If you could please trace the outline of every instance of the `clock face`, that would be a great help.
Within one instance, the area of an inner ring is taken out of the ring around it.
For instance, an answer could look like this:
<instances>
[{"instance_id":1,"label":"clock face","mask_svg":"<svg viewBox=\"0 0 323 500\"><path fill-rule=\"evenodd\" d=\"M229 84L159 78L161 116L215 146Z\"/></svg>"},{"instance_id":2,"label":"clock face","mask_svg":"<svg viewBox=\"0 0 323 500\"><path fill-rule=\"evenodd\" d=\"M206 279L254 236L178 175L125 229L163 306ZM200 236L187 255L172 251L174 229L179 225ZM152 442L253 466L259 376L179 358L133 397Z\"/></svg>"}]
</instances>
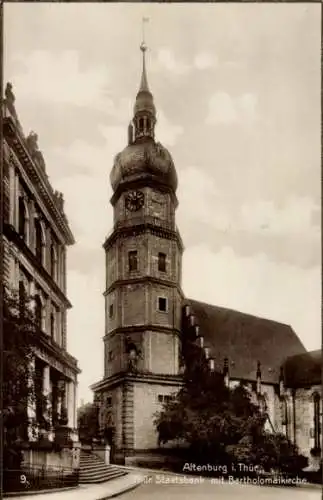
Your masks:
<instances>
[{"instance_id":1,"label":"clock face","mask_svg":"<svg viewBox=\"0 0 323 500\"><path fill-rule=\"evenodd\" d=\"M133 191L129 193L128 193L125 200L125 205L127 210L132 211L137 211L144 206L144 193L140 191Z\"/></svg>"}]
</instances>

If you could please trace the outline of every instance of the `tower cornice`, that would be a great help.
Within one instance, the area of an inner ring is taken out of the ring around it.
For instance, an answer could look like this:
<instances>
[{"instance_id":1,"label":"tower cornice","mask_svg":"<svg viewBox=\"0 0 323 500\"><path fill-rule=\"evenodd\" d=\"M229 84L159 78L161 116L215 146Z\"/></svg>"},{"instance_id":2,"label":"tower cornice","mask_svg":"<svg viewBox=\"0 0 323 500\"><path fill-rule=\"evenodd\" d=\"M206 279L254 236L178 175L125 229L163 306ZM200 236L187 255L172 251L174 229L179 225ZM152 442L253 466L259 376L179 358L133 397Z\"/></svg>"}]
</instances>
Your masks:
<instances>
[{"instance_id":1,"label":"tower cornice","mask_svg":"<svg viewBox=\"0 0 323 500\"><path fill-rule=\"evenodd\" d=\"M103 336L103 340L107 339L114 335L125 335L133 333L141 333L147 331L151 331L161 333L165 333L170 335L175 334L180 337L182 331L173 327L167 326L162 326L151 323L143 325L129 326L117 327L107 333Z\"/></svg>"},{"instance_id":2,"label":"tower cornice","mask_svg":"<svg viewBox=\"0 0 323 500\"><path fill-rule=\"evenodd\" d=\"M105 378L98 382L92 385L91 388L93 391L97 391L106 390L125 382L139 382L143 383L163 385L168 386L172 385L175 387L179 387L183 385L183 378L181 375L177 375L155 374L147 372L135 373L130 373L123 371L125 372L120 372L110 377Z\"/></svg>"},{"instance_id":3,"label":"tower cornice","mask_svg":"<svg viewBox=\"0 0 323 500\"><path fill-rule=\"evenodd\" d=\"M160 278L151 276L143 276L141 277L136 277L124 279L116 280L113 284L109 286L103 294L105 296L107 295L117 288L120 288L120 286L125 286L131 284L143 284L150 283L164 286L176 289L180 294L182 299L184 300L184 294L182 289L180 285L173 281Z\"/></svg>"},{"instance_id":4,"label":"tower cornice","mask_svg":"<svg viewBox=\"0 0 323 500\"><path fill-rule=\"evenodd\" d=\"M134 221L123 221L115 225L115 226L112 232L106 239L103 245L104 250L108 250L119 237L126 237L130 235L143 234L141 233L149 232L165 238L177 241L182 254L184 250L184 246L180 235L177 229L173 229L170 224L159 219L149 216L138 218L137 223Z\"/></svg>"}]
</instances>

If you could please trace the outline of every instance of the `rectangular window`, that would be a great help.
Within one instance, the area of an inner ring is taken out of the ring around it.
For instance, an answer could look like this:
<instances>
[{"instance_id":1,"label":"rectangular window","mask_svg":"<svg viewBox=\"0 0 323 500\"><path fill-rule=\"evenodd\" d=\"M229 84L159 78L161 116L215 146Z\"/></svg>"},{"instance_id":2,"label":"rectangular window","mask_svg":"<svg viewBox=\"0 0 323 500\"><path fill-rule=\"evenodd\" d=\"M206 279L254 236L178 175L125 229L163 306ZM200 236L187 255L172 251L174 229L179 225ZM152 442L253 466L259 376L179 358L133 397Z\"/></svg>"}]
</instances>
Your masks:
<instances>
[{"instance_id":1,"label":"rectangular window","mask_svg":"<svg viewBox=\"0 0 323 500\"><path fill-rule=\"evenodd\" d=\"M50 317L50 332L51 338L52 340L56 340L55 337L56 337L55 332L55 315L53 311L52 310Z\"/></svg>"},{"instance_id":2,"label":"rectangular window","mask_svg":"<svg viewBox=\"0 0 323 500\"><path fill-rule=\"evenodd\" d=\"M175 395L173 394L169 395L158 395L158 402L161 403L169 403L171 401L175 400Z\"/></svg>"},{"instance_id":3,"label":"rectangular window","mask_svg":"<svg viewBox=\"0 0 323 500\"><path fill-rule=\"evenodd\" d=\"M111 406L112 404L112 396L111 398L110 396L106 398L106 404L107 406Z\"/></svg>"},{"instance_id":4,"label":"rectangular window","mask_svg":"<svg viewBox=\"0 0 323 500\"><path fill-rule=\"evenodd\" d=\"M167 299L164 297L158 297L158 307L159 311L166 312L167 310Z\"/></svg>"},{"instance_id":5,"label":"rectangular window","mask_svg":"<svg viewBox=\"0 0 323 500\"><path fill-rule=\"evenodd\" d=\"M113 317L114 309L113 304L110 304L109 309L109 317L111 318Z\"/></svg>"},{"instance_id":6,"label":"rectangular window","mask_svg":"<svg viewBox=\"0 0 323 500\"><path fill-rule=\"evenodd\" d=\"M138 262L137 251L130 251L128 254L129 271L136 271L138 268Z\"/></svg>"},{"instance_id":7,"label":"rectangular window","mask_svg":"<svg viewBox=\"0 0 323 500\"><path fill-rule=\"evenodd\" d=\"M109 361L112 361L113 359L113 351L111 351L113 350L109 351L108 358Z\"/></svg>"},{"instance_id":8,"label":"rectangular window","mask_svg":"<svg viewBox=\"0 0 323 500\"><path fill-rule=\"evenodd\" d=\"M158 271L162 272L166 272L166 254L160 252L158 255Z\"/></svg>"}]
</instances>

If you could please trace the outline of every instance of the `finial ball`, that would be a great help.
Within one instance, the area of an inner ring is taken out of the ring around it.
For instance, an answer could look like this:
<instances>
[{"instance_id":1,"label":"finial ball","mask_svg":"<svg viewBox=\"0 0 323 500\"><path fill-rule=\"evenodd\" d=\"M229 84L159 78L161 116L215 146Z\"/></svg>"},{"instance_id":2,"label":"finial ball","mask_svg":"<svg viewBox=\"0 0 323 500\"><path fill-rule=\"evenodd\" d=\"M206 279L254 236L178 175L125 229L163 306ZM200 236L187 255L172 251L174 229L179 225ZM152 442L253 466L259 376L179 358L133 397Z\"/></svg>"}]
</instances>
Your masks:
<instances>
[{"instance_id":1,"label":"finial ball","mask_svg":"<svg viewBox=\"0 0 323 500\"><path fill-rule=\"evenodd\" d=\"M140 46L140 50L143 52L145 52L147 49L147 44L146 46L145 42L142 42Z\"/></svg>"}]
</instances>

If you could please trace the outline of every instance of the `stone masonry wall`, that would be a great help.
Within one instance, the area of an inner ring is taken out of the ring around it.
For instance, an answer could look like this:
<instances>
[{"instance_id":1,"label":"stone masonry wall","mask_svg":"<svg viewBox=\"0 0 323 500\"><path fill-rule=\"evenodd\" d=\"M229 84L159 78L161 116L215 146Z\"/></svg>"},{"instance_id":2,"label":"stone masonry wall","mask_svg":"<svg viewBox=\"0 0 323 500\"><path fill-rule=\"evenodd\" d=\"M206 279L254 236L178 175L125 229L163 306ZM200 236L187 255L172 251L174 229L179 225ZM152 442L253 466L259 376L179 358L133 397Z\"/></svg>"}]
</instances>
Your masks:
<instances>
[{"instance_id":1,"label":"stone masonry wall","mask_svg":"<svg viewBox=\"0 0 323 500\"><path fill-rule=\"evenodd\" d=\"M155 413L162 410L162 403L158 401L158 395L170 395L178 392L179 388L172 386L157 384L151 384L135 383L134 388L134 444L135 450L154 449L158 448L158 435L153 422Z\"/></svg>"},{"instance_id":2,"label":"stone masonry wall","mask_svg":"<svg viewBox=\"0 0 323 500\"><path fill-rule=\"evenodd\" d=\"M301 452L309 457L310 451L314 446L314 401L313 394L316 392L321 395L321 386L317 385L304 389L297 389L295 394L296 412L296 442ZM322 413L322 399L320 402Z\"/></svg>"}]
</instances>

